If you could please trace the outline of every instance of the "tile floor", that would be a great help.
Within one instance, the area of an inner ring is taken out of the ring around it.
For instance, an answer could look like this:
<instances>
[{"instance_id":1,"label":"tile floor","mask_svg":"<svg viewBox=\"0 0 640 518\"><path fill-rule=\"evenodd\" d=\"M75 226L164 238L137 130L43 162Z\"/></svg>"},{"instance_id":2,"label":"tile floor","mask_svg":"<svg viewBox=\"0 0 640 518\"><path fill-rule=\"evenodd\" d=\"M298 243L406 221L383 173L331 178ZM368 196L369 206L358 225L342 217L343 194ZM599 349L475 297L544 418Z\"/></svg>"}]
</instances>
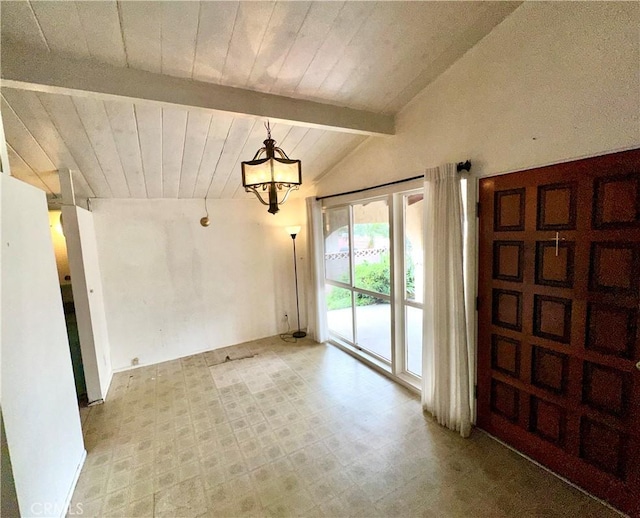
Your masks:
<instances>
[{"instance_id":1,"label":"tile floor","mask_svg":"<svg viewBox=\"0 0 640 518\"><path fill-rule=\"evenodd\" d=\"M306 340L287 345L275 337L116 374L105 404L90 408L82 417L88 455L69 509L82 509L82 516L233 517L248 516L361 517L464 516L498 517L505 516L617 516L613 512L477 431L467 440L442 428L422 414L418 398L338 349Z\"/></svg>"}]
</instances>

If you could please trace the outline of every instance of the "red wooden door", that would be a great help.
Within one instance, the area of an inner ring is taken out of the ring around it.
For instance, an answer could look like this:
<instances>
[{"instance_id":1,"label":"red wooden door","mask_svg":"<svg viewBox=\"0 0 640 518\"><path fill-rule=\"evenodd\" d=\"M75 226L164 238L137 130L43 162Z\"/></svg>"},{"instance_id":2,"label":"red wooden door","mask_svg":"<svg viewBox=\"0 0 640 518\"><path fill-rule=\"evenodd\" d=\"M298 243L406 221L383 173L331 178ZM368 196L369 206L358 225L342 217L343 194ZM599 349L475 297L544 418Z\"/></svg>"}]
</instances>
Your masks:
<instances>
[{"instance_id":1,"label":"red wooden door","mask_svg":"<svg viewBox=\"0 0 640 518\"><path fill-rule=\"evenodd\" d=\"M478 426L625 512L640 517L640 152L636 150L485 179L480 184L478 395Z\"/></svg>"}]
</instances>

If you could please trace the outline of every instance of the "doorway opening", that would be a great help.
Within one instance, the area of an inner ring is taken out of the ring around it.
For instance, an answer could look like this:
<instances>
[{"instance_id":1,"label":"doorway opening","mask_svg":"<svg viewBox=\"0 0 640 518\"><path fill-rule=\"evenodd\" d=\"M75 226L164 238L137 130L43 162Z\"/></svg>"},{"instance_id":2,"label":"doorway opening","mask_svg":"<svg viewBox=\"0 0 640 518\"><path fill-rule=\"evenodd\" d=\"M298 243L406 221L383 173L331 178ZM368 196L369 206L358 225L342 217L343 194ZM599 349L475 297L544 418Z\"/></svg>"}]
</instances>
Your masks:
<instances>
[{"instance_id":1,"label":"doorway opening","mask_svg":"<svg viewBox=\"0 0 640 518\"><path fill-rule=\"evenodd\" d=\"M61 210L49 210L49 222L56 260L62 300L69 344L77 397L79 406L86 407L88 403L87 391L75 308L74 302L66 243L62 223Z\"/></svg>"}]
</instances>

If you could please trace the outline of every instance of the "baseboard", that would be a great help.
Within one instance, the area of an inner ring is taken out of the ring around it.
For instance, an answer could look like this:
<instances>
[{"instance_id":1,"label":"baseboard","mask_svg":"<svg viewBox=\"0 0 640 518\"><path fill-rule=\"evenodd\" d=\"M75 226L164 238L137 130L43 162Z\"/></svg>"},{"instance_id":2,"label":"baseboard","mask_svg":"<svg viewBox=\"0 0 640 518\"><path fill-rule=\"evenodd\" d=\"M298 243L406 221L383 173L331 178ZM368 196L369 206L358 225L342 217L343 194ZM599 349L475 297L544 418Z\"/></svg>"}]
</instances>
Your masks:
<instances>
[{"instance_id":1,"label":"baseboard","mask_svg":"<svg viewBox=\"0 0 640 518\"><path fill-rule=\"evenodd\" d=\"M59 517L63 518L66 516L69 511L69 507L82 469L86 460L87 452L84 448L77 468L69 491L64 503L63 511ZM75 513L69 513L72 515ZM74 514L79 514L78 512Z\"/></svg>"},{"instance_id":2,"label":"baseboard","mask_svg":"<svg viewBox=\"0 0 640 518\"><path fill-rule=\"evenodd\" d=\"M112 370L112 375L117 373L129 371L152 366L167 362L178 360L192 356L224 348L261 340L273 338L279 338L279 335L270 335L246 340L241 342L222 345L211 348L212 347L197 350L178 356L159 360L151 363L140 363L134 366L130 365L113 369Z\"/></svg>"}]
</instances>

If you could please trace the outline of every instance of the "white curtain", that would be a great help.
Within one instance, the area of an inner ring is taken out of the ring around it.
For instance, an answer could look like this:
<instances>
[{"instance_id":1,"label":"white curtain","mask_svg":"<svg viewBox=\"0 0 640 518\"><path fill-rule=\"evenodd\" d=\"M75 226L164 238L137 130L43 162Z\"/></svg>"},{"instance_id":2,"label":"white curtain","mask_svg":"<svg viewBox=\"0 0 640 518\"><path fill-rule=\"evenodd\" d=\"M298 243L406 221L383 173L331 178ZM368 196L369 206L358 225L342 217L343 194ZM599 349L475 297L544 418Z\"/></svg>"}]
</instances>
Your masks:
<instances>
[{"instance_id":1,"label":"white curtain","mask_svg":"<svg viewBox=\"0 0 640 518\"><path fill-rule=\"evenodd\" d=\"M322 215L322 203L314 197L307 197L306 201L307 207L307 229L308 257L310 257L310 292L311 296L307 298L308 304L308 333L318 342L325 342L329 338L325 300L324 271L324 241Z\"/></svg>"},{"instance_id":2,"label":"white curtain","mask_svg":"<svg viewBox=\"0 0 640 518\"><path fill-rule=\"evenodd\" d=\"M461 176L457 171L456 164L446 164L440 167L427 170L425 176L424 193L425 231L424 248L425 252L424 271L425 292L424 303L422 405L429 412L443 425L467 437L471 430L470 383L470 355L467 331L467 310L465 300L463 252L463 223L464 219L461 192Z\"/></svg>"}]
</instances>

